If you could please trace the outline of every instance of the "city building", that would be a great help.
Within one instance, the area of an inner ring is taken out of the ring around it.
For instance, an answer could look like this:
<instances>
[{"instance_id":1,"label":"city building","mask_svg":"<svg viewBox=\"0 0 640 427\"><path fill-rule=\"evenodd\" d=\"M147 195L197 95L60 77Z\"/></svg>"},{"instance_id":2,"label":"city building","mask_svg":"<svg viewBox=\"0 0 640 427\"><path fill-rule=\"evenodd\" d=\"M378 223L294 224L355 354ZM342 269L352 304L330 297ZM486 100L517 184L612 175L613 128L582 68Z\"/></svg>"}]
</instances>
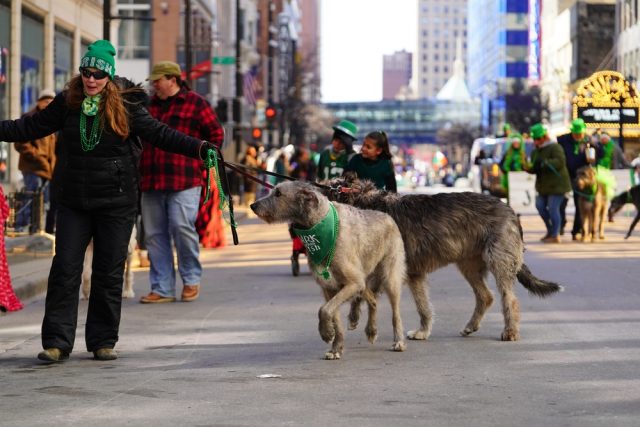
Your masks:
<instances>
[{"instance_id":1,"label":"city building","mask_svg":"<svg viewBox=\"0 0 640 427\"><path fill-rule=\"evenodd\" d=\"M46 2L33 0L0 0L0 120L15 119L32 108L40 91L45 88L50 88L60 92L68 80L77 72L81 57L89 44L102 36L102 1L78 0L60 0ZM8 142L0 142L0 182L13 192L23 178L17 167L19 155Z\"/></svg>"},{"instance_id":2,"label":"city building","mask_svg":"<svg viewBox=\"0 0 640 427\"><path fill-rule=\"evenodd\" d=\"M482 126L490 132L496 132L505 121L507 106L507 96L516 80L523 80L529 78L529 0L475 0L468 2L468 46L467 51L468 57L467 66L468 86L472 97L481 97L482 113Z\"/></svg>"},{"instance_id":3,"label":"city building","mask_svg":"<svg viewBox=\"0 0 640 427\"><path fill-rule=\"evenodd\" d=\"M616 61L615 0L567 0L558 2L544 2L541 15L541 51L540 55L541 73L540 83L542 91L548 101L549 111L549 129L554 134L566 133L570 122L574 118L572 104L575 92L583 80L588 78L595 72L607 70L616 70Z\"/></svg>"},{"instance_id":4,"label":"city building","mask_svg":"<svg viewBox=\"0 0 640 427\"><path fill-rule=\"evenodd\" d=\"M467 25L467 4L484 3L484 1L476 0L468 2L467 0L418 0L417 50L414 60L414 70L413 75L416 80L413 84L417 89L417 98L433 98L445 84L452 73L452 65L456 51L456 40L461 38L462 42L463 53L466 57L468 36ZM493 22L494 18L484 21L483 25Z\"/></svg>"},{"instance_id":5,"label":"city building","mask_svg":"<svg viewBox=\"0 0 640 427\"><path fill-rule=\"evenodd\" d=\"M383 55L383 100L397 99L399 95L401 95L406 92L410 84L412 75L412 53L402 50L389 55Z\"/></svg>"},{"instance_id":6,"label":"city building","mask_svg":"<svg viewBox=\"0 0 640 427\"><path fill-rule=\"evenodd\" d=\"M443 101L432 99L421 99L419 100L385 100L377 102L329 103L323 104L335 116L336 120L347 119L357 124L360 139L370 132L382 129L389 135L390 142L396 145L411 146L421 144L435 144L437 131L442 128L457 123L463 123L473 127L479 126L480 120L479 102L475 101L458 102L454 101Z\"/></svg>"}]
</instances>

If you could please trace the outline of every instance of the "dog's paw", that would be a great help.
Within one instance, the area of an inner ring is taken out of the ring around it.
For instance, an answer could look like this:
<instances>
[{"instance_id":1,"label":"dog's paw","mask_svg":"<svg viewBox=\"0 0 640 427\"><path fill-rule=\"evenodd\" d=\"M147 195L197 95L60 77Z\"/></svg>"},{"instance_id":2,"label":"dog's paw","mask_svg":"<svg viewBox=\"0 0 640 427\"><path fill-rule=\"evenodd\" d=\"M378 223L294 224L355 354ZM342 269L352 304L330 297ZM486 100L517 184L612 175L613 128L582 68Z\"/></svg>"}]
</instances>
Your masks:
<instances>
[{"instance_id":1,"label":"dog's paw","mask_svg":"<svg viewBox=\"0 0 640 427\"><path fill-rule=\"evenodd\" d=\"M350 321L348 326L348 330L353 330L357 329L358 323L357 321L355 322Z\"/></svg>"},{"instance_id":2,"label":"dog's paw","mask_svg":"<svg viewBox=\"0 0 640 427\"><path fill-rule=\"evenodd\" d=\"M321 337L324 341L328 343L333 341L335 337L335 330L331 322L320 322L319 327L319 333Z\"/></svg>"},{"instance_id":3,"label":"dog's paw","mask_svg":"<svg viewBox=\"0 0 640 427\"><path fill-rule=\"evenodd\" d=\"M518 341L520 337L519 338L519 334L517 330L506 329L502 332L501 336L501 340L504 341Z\"/></svg>"},{"instance_id":4,"label":"dog's paw","mask_svg":"<svg viewBox=\"0 0 640 427\"><path fill-rule=\"evenodd\" d=\"M391 348L392 351L401 352L405 351L406 349L406 345L404 341L400 341L394 343Z\"/></svg>"},{"instance_id":5,"label":"dog's paw","mask_svg":"<svg viewBox=\"0 0 640 427\"><path fill-rule=\"evenodd\" d=\"M135 296L135 292L132 290L124 290L122 294L122 297L127 299L134 298Z\"/></svg>"},{"instance_id":6,"label":"dog's paw","mask_svg":"<svg viewBox=\"0 0 640 427\"><path fill-rule=\"evenodd\" d=\"M368 325L365 329L365 333L369 342L372 344L376 341L377 337L377 328L373 326Z\"/></svg>"},{"instance_id":7,"label":"dog's paw","mask_svg":"<svg viewBox=\"0 0 640 427\"><path fill-rule=\"evenodd\" d=\"M341 359L341 354L342 353L331 350L327 352L326 352L324 356L325 360L337 360Z\"/></svg>"},{"instance_id":8,"label":"dog's paw","mask_svg":"<svg viewBox=\"0 0 640 427\"><path fill-rule=\"evenodd\" d=\"M407 334L407 338L411 340L427 340L430 334L425 331L421 330L409 330Z\"/></svg>"},{"instance_id":9,"label":"dog's paw","mask_svg":"<svg viewBox=\"0 0 640 427\"><path fill-rule=\"evenodd\" d=\"M472 334L478 330L479 328L478 326L470 325L469 324L460 332L461 336L468 336Z\"/></svg>"}]
</instances>

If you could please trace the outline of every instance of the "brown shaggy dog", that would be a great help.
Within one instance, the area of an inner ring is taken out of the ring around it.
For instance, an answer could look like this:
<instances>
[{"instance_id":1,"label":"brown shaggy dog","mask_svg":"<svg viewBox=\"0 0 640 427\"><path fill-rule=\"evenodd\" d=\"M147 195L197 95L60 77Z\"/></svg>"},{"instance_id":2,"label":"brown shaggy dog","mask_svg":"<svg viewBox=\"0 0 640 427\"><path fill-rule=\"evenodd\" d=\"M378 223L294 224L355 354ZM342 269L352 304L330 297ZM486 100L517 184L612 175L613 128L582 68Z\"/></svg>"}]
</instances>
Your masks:
<instances>
[{"instance_id":1,"label":"brown shaggy dog","mask_svg":"<svg viewBox=\"0 0 640 427\"><path fill-rule=\"evenodd\" d=\"M578 196L580 214L582 219L582 240L584 243L589 237L591 242L595 242L597 229L599 239L605 239L604 232L605 215L608 203L605 186L597 181L596 170L590 166L583 166L576 171L576 185L579 190ZM587 223L589 224L587 229Z\"/></svg>"},{"instance_id":2,"label":"brown shaggy dog","mask_svg":"<svg viewBox=\"0 0 640 427\"><path fill-rule=\"evenodd\" d=\"M502 299L502 308L505 324L501 337L505 342L519 340L519 304L513 288L516 278L530 293L542 297L562 290L561 285L536 278L523 261L524 244L520 224L514 211L496 197L474 193L453 193L402 195L377 190L371 182L358 180L348 175L331 181L332 198L359 208L378 210L388 213L397 223L404 241L407 266L408 285L414 298L421 321L420 329L408 333L408 338L425 340L429 337L432 325L432 311L424 284L427 274L454 262L473 289L476 300L475 310L461 334L467 336L478 330L483 316L494 300L486 282L487 273L492 272ZM350 317L353 327L357 324L359 309L357 300L352 306Z\"/></svg>"}]
</instances>

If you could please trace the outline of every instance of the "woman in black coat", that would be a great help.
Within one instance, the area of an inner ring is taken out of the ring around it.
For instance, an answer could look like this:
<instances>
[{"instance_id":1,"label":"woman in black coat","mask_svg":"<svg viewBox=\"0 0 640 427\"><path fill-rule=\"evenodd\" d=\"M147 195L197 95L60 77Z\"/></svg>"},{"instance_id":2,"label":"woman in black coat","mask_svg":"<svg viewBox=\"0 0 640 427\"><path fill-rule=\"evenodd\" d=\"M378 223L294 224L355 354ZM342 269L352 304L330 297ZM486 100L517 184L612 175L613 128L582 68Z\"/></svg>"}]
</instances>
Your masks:
<instances>
[{"instance_id":1,"label":"woman in black coat","mask_svg":"<svg viewBox=\"0 0 640 427\"><path fill-rule=\"evenodd\" d=\"M128 244L137 210L138 194L138 161L141 150L140 135L162 149L199 159L213 145L185 135L152 118L144 107L146 92L124 79L115 77L115 49L107 40L98 40L89 47L81 62L80 75L73 78L62 93L57 95L47 108L34 115L17 120L0 122L0 140L24 141L59 132L63 154L56 170L59 202L56 230L56 251L49 274L45 313L42 326L42 344L44 349L37 358L55 363L67 359L74 346L82 268L86 247L92 238L94 243L92 286L89 302L85 333L87 349L99 360L112 360L118 358L114 348L117 342L121 310L123 276Z\"/></svg>"}]
</instances>

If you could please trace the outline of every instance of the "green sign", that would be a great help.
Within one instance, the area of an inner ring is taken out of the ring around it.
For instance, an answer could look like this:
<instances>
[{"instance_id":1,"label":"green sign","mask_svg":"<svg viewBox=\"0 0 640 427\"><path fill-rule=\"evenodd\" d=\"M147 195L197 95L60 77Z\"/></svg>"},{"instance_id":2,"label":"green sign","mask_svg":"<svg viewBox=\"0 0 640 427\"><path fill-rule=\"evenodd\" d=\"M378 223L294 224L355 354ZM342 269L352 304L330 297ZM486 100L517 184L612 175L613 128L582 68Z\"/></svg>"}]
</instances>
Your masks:
<instances>
[{"instance_id":1,"label":"green sign","mask_svg":"<svg viewBox=\"0 0 640 427\"><path fill-rule=\"evenodd\" d=\"M212 62L215 66L215 64L224 65L231 65L235 64L235 57L229 56L216 56L212 58Z\"/></svg>"}]
</instances>

